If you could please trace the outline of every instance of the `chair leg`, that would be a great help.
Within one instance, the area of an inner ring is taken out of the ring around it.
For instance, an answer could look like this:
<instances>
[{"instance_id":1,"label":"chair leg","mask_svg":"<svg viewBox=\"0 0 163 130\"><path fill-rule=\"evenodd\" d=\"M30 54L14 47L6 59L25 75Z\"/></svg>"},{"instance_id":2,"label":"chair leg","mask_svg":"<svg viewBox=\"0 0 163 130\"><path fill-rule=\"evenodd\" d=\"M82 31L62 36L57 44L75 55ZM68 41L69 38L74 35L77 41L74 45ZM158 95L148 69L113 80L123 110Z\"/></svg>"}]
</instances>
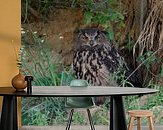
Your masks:
<instances>
[{"instance_id":1,"label":"chair leg","mask_svg":"<svg viewBox=\"0 0 163 130\"><path fill-rule=\"evenodd\" d=\"M128 130L132 130L132 128L134 121L134 117L131 116L130 118L129 127L128 125Z\"/></svg>"},{"instance_id":2,"label":"chair leg","mask_svg":"<svg viewBox=\"0 0 163 130\"><path fill-rule=\"evenodd\" d=\"M71 109L69 116L68 122L66 128L66 130L69 130L70 128L71 123L74 110L75 109Z\"/></svg>"},{"instance_id":3,"label":"chair leg","mask_svg":"<svg viewBox=\"0 0 163 130\"><path fill-rule=\"evenodd\" d=\"M152 120L152 116L150 116L148 120L149 120L149 126L150 130L154 130L153 121Z\"/></svg>"},{"instance_id":4,"label":"chair leg","mask_svg":"<svg viewBox=\"0 0 163 130\"><path fill-rule=\"evenodd\" d=\"M141 122L141 118L139 117L137 117L137 130L140 130Z\"/></svg>"},{"instance_id":5,"label":"chair leg","mask_svg":"<svg viewBox=\"0 0 163 130\"><path fill-rule=\"evenodd\" d=\"M94 124L93 123L91 114L89 109L87 109L88 116L91 128L91 130L95 130Z\"/></svg>"}]
</instances>

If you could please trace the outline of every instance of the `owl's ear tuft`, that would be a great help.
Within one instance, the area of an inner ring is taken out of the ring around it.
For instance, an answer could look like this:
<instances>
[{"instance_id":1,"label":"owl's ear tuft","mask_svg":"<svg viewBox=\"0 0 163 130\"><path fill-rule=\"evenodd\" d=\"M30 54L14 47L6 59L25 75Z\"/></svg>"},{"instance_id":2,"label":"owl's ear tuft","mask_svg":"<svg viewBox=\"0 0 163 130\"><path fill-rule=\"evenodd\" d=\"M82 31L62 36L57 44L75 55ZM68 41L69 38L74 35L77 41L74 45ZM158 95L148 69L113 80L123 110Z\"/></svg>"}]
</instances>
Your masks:
<instances>
[{"instance_id":1,"label":"owl's ear tuft","mask_svg":"<svg viewBox=\"0 0 163 130\"><path fill-rule=\"evenodd\" d=\"M79 29L75 29L74 32L75 33L79 33Z\"/></svg>"},{"instance_id":2,"label":"owl's ear tuft","mask_svg":"<svg viewBox=\"0 0 163 130\"><path fill-rule=\"evenodd\" d=\"M100 31L100 32L105 34L106 36L107 32L108 31L102 31L104 30Z\"/></svg>"},{"instance_id":3,"label":"owl's ear tuft","mask_svg":"<svg viewBox=\"0 0 163 130\"><path fill-rule=\"evenodd\" d=\"M82 29L77 29L73 32L78 34L80 33L83 33L85 31Z\"/></svg>"},{"instance_id":4,"label":"owl's ear tuft","mask_svg":"<svg viewBox=\"0 0 163 130\"><path fill-rule=\"evenodd\" d=\"M84 29L79 29L79 33L84 34L85 33Z\"/></svg>"}]
</instances>

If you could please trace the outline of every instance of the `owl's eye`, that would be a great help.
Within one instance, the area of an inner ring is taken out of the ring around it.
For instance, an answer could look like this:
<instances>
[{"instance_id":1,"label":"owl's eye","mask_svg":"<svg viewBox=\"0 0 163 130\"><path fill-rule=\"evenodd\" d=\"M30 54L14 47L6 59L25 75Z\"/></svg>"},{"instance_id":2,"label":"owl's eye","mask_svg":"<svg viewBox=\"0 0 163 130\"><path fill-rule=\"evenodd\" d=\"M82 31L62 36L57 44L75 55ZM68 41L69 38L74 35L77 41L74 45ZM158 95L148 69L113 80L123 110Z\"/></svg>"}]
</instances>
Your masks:
<instances>
[{"instance_id":1,"label":"owl's eye","mask_svg":"<svg viewBox=\"0 0 163 130\"><path fill-rule=\"evenodd\" d=\"M98 40L102 39L101 38L100 34L99 36L98 34L95 38Z\"/></svg>"},{"instance_id":2,"label":"owl's eye","mask_svg":"<svg viewBox=\"0 0 163 130\"><path fill-rule=\"evenodd\" d=\"M83 35L80 36L81 39L85 39L86 37Z\"/></svg>"},{"instance_id":3,"label":"owl's eye","mask_svg":"<svg viewBox=\"0 0 163 130\"><path fill-rule=\"evenodd\" d=\"M79 37L83 40L88 40L88 37L84 36L86 35L82 35Z\"/></svg>"}]
</instances>

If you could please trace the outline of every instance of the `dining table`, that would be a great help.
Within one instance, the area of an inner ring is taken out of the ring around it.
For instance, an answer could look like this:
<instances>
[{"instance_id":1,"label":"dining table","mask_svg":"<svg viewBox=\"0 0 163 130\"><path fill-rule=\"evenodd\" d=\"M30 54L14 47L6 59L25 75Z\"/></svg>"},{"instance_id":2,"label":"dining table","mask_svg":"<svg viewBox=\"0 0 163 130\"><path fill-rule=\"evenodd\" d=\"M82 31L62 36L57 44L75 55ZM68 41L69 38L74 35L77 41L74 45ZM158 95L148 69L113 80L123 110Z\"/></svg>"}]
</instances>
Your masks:
<instances>
[{"instance_id":1,"label":"dining table","mask_svg":"<svg viewBox=\"0 0 163 130\"><path fill-rule=\"evenodd\" d=\"M77 87L63 86L32 86L32 90L29 94L26 89L23 91L17 91L11 86L5 87L7 86L3 87L0 87L0 96L3 96L3 100L2 107L0 125L0 130L18 130L17 107L17 97L94 97L105 96L110 97L110 130L127 130L127 127L125 113L123 101L123 97L126 96L137 95L141 95L150 94L158 92L158 90L154 89L144 88L130 87L100 86Z\"/></svg>"}]
</instances>

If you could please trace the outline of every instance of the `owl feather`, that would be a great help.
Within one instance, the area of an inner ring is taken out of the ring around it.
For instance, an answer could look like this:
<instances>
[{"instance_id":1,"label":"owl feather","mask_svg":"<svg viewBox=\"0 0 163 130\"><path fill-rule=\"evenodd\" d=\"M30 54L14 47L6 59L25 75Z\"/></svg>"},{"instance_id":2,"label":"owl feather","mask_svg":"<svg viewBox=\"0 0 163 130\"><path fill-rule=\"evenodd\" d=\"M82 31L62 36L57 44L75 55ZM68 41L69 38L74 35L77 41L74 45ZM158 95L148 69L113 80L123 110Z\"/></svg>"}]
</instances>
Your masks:
<instances>
[{"instance_id":1,"label":"owl feather","mask_svg":"<svg viewBox=\"0 0 163 130\"><path fill-rule=\"evenodd\" d=\"M97 29L85 29L80 31L77 39L76 46L74 53L73 64L73 68L75 72L76 77L79 79L83 79L87 80L90 84L95 85L115 85L115 83L112 77L113 73L118 69L121 58L119 54L118 54L116 50L112 45L106 38L105 33Z\"/></svg>"},{"instance_id":2,"label":"owl feather","mask_svg":"<svg viewBox=\"0 0 163 130\"><path fill-rule=\"evenodd\" d=\"M83 79L88 81L91 85L96 86L117 86L120 81L115 81L114 77L113 75L117 72L119 67L123 66L125 73L126 78L130 73L128 68L125 62L123 57L119 54L117 50L106 37L105 32L101 31L100 30L95 28L91 29L84 29L79 31L78 34L75 45L73 60L73 69L75 73L76 78L79 79ZM132 76L128 79L134 82L135 78L137 80L134 76Z\"/></svg>"}]
</instances>

